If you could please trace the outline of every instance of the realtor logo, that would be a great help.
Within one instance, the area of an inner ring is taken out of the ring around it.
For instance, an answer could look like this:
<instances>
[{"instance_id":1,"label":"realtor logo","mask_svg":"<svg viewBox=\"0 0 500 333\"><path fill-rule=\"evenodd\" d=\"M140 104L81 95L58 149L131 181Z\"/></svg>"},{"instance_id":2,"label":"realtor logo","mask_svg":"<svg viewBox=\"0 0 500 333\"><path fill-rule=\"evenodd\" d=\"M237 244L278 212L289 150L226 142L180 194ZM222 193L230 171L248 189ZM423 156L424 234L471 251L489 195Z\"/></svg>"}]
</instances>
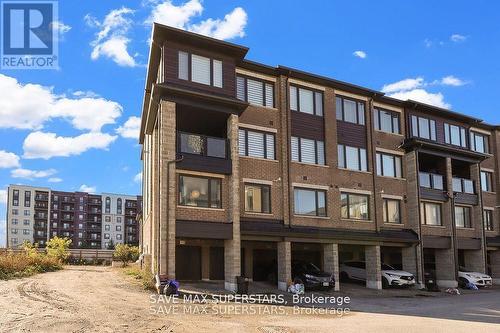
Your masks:
<instances>
[{"instance_id":1,"label":"realtor logo","mask_svg":"<svg viewBox=\"0 0 500 333\"><path fill-rule=\"evenodd\" d=\"M35 1L37 0L26 1L2 0L1 3L2 52L0 65L1 69L58 69L57 54L57 32L54 28L57 21L57 1Z\"/></svg>"}]
</instances>

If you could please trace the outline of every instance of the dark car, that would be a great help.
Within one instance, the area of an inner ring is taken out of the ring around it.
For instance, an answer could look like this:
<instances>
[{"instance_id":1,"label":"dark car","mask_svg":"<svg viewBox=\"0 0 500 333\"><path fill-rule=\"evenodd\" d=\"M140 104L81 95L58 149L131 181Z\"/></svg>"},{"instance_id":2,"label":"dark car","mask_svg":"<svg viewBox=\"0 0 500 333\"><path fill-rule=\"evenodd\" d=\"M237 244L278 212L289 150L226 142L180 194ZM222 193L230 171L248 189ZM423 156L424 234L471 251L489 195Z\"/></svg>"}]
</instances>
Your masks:
<instances>
[{"instance_id":1,"label":"dark car","mask_svg":"<svg viewBox=\"0 0 500 333\"><path fill-rule=\"evenodd\" d=\"M304 285L306 289L323 289L328 290L332 289L335 285L335 281L334 277L332 273L325 272L320 269L315 265L311 263L297 262L292 264L292 276L293 280L300 279Z\"/></svg>"}]
</instances>

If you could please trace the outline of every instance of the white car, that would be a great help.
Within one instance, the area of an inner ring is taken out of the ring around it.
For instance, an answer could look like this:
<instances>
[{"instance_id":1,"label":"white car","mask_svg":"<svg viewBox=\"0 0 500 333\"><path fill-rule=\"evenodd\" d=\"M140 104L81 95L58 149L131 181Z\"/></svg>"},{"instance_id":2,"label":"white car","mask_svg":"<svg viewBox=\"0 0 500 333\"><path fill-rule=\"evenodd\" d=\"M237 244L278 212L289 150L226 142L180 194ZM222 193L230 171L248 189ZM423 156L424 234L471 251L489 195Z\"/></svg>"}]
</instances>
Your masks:
<instances>
[{"instance_id":1,"label":"white car","mask_svg":"<svg viewBox=\"0 0 500 333\"><path fill-rule=\"evenodd\" d=\"M479 287L483 287L492 286L492 280L491 276L488 275L483 273L475 272L470 271L463 267L460 267L458 272L459 280L459 284L461 287L465 287L467 283L471 283Z\"/></svg>"},{"instance_id":2,"label":"white car","mask_svg":"<svg viewBox=\"0 0 500 333\"><path fill-rule=\"evenodd\" d=\"M382 263L381 269L382 279L382 283L383 287L396 286L411 286L415 285L415 280L414 275L410 273L405 271L397 270L390 266ZM362 281L366 281L366 263L363 261L348 261L340 264L340 276L342 280L350 279L355 280Z\"/></svg>"}]
</instances>

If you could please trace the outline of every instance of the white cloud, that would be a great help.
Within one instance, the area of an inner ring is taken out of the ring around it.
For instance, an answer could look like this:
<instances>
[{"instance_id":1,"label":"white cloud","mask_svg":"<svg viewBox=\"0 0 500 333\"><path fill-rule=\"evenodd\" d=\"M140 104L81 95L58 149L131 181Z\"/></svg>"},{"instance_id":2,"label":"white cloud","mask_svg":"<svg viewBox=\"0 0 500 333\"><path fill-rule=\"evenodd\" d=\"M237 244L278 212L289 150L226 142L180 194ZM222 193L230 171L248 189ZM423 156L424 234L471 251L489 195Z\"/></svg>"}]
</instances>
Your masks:
<instances>
[{"instance_id":1,"label":"white cloud","mask_svg":"<svg viewBox=\"0 0 500 333\"><path fill-rule=\"evenodd\" d=\"M99 131L105 124L113 124L122 112L122 107L119 103L101 98L93 98L89 97L77 98L68 98L63 95L57 95L53 92L53 88L31 83L25 84L21 84L14 78L0 74L0 128L33 129L37 130L42 128L44 123L55 118L62 118L67 120L76 128L82 130Z\"/></svg>"},{"instance_id":2,"label":"white cloud","mask_svg":"<svg viewBox=\"0 0 500 333\"><path fill-rule=\"evenodd\" d=\"M424 89L418 88L420 89L415 89L406 91L396 92L389 95L391 97L402 100L413 100L427 104L428 104L443 108L451 108L450 104L444 101L444 97L442 93L433 93L429 92Z\"/></svg>"},{"instance_id":3,"label":"white cloud","mask_svg":"<svg viewBox=\"0 0 500 333\"><path fill-rule=\"evenodd\" d=\"M124 124L116 129L116 132L123 137L126 138L138 139L139 135L141 120L141 118L135 116L131 116Z\"/></svg>"},{"instance_id":4,"label":"white cloud","mask_svg":"<svg viewBox=\"0 0 500 333\"><path fill-rule=\"evenodd\" d=\"M58 183L64 181L60 178L56 177L52 177L47 180L47 181L53 183Z\"/></svg>"},{"instance_id":5,"label":"white cloud","mask_svg":"<svg viewBox=\"0 0 500 333\"><path fill-rule=\"evenodd\" d=\"M7 190L3 189L0 189L0 204L6 204L7 202Z\"/></svg>"},{"instance_id":6,"label":"white cloud","mask_svg":"<svg viewBox=\"0 0 500 333\"><path fill-rule=\"evenodd\" d=\"M58 136L54 133L49 133L37 131L29 134L24 141L23 145L24 153L23 157L29 159L39 158L48 159L54 157L62 156L65 157L73 155L78 155L90 149L107 149L110 144L115 141L117 137L109 134L96 132L85 133L75 137L66 137Z\"/></svg>"},{"instance_id":7,"label":"white cloud","mask_svg":"<svg viewBox=\"0 0 500 333\"><path fill-rule=\"evenodd\" d=\"M204 8L200 0L190 0L178 6L174 5L171 0L167 0L160 3L156 2L151 12L150 16L146 19L145 23L149 25L155 22L194 32L219 39L226 40L245 36L244 30L246 26L248 18L247 14L243 8L239 7L234 8L231 12L225 15L223 19L215 19L209 18L198 23L191 23L192 19L202 14Z\"/></svg>"},{"instance_id":8,"label":"white cloud","mask_svg":"<svg viewBox=\"0 0 500 333\"><path fill-rule=\"evenodd\" d=\"M91 60L96 60L103 56L112 60L120 66L129 67L139 66L134 57L129 53L128 48L130 40L127 36L133 23L129 16L133 14L134 10L124 7L110 11L101 22L88 14L84 18L87 24L91 27L100 28L99 32L96 33L96 37L90 44L93 48L91 55Z\"/></svg>"},{"instance_id":9,"label":"white cloud","mask_svg":"<svg viewBox=\"0 0 500 333\"><path fill-rule=\"evenodd\" d=\"M448 75L450 76L443 77L440 81L440 84L444 85L453 86L462 86L468 83L452 75Z\"/></svg>"},{"instance_id":10,"label":"white cloud","mask_svg":"<svg viewBox=\"0 0 500 333\"><path fill-rule=\"evenodd\" d=\"M410 90L420 87L424 85L424 80L421 76L416 78L410 78L406 79L393 83L384 85L382 89L382 92L387 93L391 93Z\"/></svg>"},{"instance_id":11,"label":"white cloud","mask_svg":"<svg viewBox=\"0 0 500 333\"><path fill-rule=\"evenodd\" d=\"M353 51L353 55L356 57L363 59L365 59L367 56L366 52L359 50L354 52Z\"/></svg>"},{"instance_id":12,"label":"white cloud","mask_svg":"<svg viewBox=\"0 0 500 333\"><path fill-rule=\"evenodd\" d=\"M142 172L140 172L134 176L134 182L139 183L143 182L142 181Z\"/></svg>"},{"instance_id":13,"label":"white cloud","mask_svg":"<svg viewBox=\"0 0 500 333\"><path fill-rule=\"evenodd\" d=\"M53 175L58 172L54 169L40 170L33 170L27 169L19 168L11 171L11 177L14 178L21 178L25 179L32 180L36 178L45 178Z\"/></svg>"},{"instance_id":14,"label":"white cloud","mask_svg":"<svg viewBox=\"0 0 500 333\"><path fill-rule=\"evenodd\" d=\"M85 184L82 184L79 189L80 193L81 192L96 193L96 187L94 186L89 186Z\"/></svg>"},{"instance_id":15,"label":"white cloud","mask_svg":"<svg viewBox=\"0 0 500 333\"><path fill-rule=\"evenodd\" d=\"M0 168L10 168L19 167L20 165L19 160L20 158L16 154L2 150L0 150Z\"/></svg>"},{"instance_id":16,"label":"white cloud","mask_svg":"<svg viewBox=\"0 0 500 333\"><path fill-rule=\"evenodd\" d=\"M73 28L70 26L65 24L61 21L53 21L51 24L52 28L57 31L58 35L61 36L70 31Z\"/></svg>"},{"instance_id":17,"label":"white cloud","mask_svg":"<svg viewBox=\"0 0 500 333\"><path fill-rule=\"evenodd\" d=\"M452 34L450 37L450 39L451 41L456 43L460 42L464 42L467 38L466 36L459 34Z\"/></svg>"}]
</instances>

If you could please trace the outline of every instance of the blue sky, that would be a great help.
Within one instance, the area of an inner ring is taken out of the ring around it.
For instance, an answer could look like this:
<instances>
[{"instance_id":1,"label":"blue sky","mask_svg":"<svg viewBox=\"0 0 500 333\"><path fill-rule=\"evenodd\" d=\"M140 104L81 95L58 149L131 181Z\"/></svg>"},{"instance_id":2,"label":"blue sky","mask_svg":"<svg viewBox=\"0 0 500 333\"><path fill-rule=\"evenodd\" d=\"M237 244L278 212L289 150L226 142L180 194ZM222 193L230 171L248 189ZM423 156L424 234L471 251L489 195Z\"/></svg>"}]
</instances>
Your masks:
<instances>
[{"instance_id":1,"label":"blue sky","mask_svg":"<svg viewBox=\"0 0 500 333\"><path fill-rule=\"evenodd\" d=\"M465 1L236 1L194 0L186 1L140 0L134 1L98 0L76 1L59 1L59 70L6 70L0 72L0 208L0 222L5 218L5 189L9 183L21 183L72 191L81 189L100 192L140 193L140 151L136 137L148 54L151 20L224 39L251 47L247 58L270 65L285 65L384 91L398 98L412 98L472 115L496 124L500 123L496 102L499 90L498 77L500 70L500 4L478 0L473 5ZM4 240L4 223L0 223L0 246Z\"/></svg>"}]
</instances>

